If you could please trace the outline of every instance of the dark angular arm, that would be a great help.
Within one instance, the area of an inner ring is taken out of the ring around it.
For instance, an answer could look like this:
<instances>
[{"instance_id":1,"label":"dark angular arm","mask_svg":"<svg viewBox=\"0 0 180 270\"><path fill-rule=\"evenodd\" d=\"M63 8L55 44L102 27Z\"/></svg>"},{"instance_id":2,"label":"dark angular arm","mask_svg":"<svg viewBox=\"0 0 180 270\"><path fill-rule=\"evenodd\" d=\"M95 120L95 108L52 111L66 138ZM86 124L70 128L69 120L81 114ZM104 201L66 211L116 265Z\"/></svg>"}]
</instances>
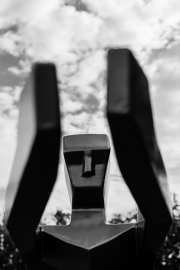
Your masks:
<instances>
[{"instance_id":1,"label":"dark angular arm","mask_svg":"<svg viewBox=\"0 0 180 270\"><path fill-rule=\"evenodd\" d=\"M142 234L143 218L145 219L145 224L143 242L143 250L148 254L155 255L161 246L167 234L172 222L172 215L169 189L165 169L156 139L153 122L148 85L147 79L138 63L130 51L126 49L111 49L108 54L108 88L107 115L114 145L118 163L123 176L130 190L138 205L143 216L140 217L139 222Z\"/></svg>"},{"instance_id":2,"label":"dark angular arm","mask_svg":"<svg viewBox=\"0 0 180 270\"><path fill-rule=\"evenodd\" d=\"M32 258L35 258L38 252L37 250L35 233L41 217L54 185L56 179L59 161L60 135L60 124L59 103L57 85L55 66L52 64L39 64L34 65L23 91L20 100L20 110L19 121L18 140L16 152L9 182L6 193L5 205L6 221L6 225L18 249L24 257L30 270ZM38 263L33 263L33 270L36 264L38 270Z\"/></svg>"}]
</instances>

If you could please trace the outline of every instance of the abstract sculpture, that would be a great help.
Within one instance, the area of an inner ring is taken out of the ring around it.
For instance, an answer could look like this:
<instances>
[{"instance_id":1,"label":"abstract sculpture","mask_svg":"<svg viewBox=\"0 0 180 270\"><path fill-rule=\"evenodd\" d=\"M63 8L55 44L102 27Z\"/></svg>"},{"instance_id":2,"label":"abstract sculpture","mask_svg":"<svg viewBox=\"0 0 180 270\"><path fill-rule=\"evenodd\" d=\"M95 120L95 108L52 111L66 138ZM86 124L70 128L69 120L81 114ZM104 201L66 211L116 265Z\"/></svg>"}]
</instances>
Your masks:
<instances>
[{"instance_id":1,"label":"abstract sculpture","mask_svg":"<svg viewBox=\"0 0 180 270\"><path fill-rule=\"evenodd\" d=\"M41 217L54 185L56 179L59 162L60 132L59 109L57 83L54 64L38 64L35 65L22 93L20 100L19 131L18 129L18 143L9 182L6 193L5 203L6 225L15 244L22 255L27 265L28 269L40 269L41 264L37 255L39 252L37 248L37 239L35 234Z\"/></svg>"},{"instance_id":2,"label":"abstract sculpture","mask_svg":"<svg viewBox=\"0 0 180 270\"><path fill-rule=\"evenodd\" d=\"M86 134L82 135L74 135L63 137L63 143L65 163L66 179L70 198L72 205L72 212L71 223L67 226L42 226L41 233L42 241L40 246L45 248L42 257L42 261L57 268L54 269L76 269L80 270L97 269L118 269L119 255L123 256L126 262L120 262L121 266L127 265L128 259L131 258L130 263L135 262L136 256L136 239L135 235L137 224L122 224L118 226L105 224L105 213L104 209L106 202L109 180L108 175L110 147L108 137L102 134Z\"/></svg>"},{"instance_id":3,"label":"abstract sculpture","mask_svg":"<svg viewBox=\"0 0 180 270\"><path fill-rule=\"evenodd\" d=\"M60 119L56 74L54 64L36 64L26 84L20 100L20 110L18 144L9 183L6 194L6 225L29 270L52 270L59 269L63 270L130 269L152 269L155 257L171 225L172 219L170 199L165 170L155 137L147 80L145 76L131 52L125 49L109 50L108 59L108 89L107 114L118 163L123 176L138 205L138 219L136 223L112 225L105 222L105 211L109 180L109 166L110 144L106 134L87 134L64 136L63 141L63 147L66 181L72 208L71 224L64 226L38 226L40 219L50 195L56 179L59 161L60 137Z\"/></svg>"},{"instance_id":4,"label":"abstract sculpture","mask_svg":"<svg viewBox=\"0 0 180 270\"><path fill-rule=\"evenodd\" d=\"M119 167L126 183L135 199L142 214L139 215L139 227L138 232L140 240L142 243L141 263L146 265L145 269L152 269L156 254L161 246L164 239L167 234L172 222L172 214L168 184L165 169L157 143L154 130L148 85L146 77L136 60L130 51L126 49L110 50L108 54L108 87L107 110L107 115Z\"/></svg>"}]
</instances>

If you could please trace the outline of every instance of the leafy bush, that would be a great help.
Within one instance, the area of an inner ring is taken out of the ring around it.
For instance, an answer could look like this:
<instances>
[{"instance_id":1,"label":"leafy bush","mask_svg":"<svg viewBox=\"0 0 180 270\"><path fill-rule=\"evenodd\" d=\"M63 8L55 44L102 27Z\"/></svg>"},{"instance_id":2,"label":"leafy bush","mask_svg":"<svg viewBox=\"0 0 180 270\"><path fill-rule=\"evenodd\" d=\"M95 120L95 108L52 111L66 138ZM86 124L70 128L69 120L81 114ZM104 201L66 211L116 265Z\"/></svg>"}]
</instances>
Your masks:
<instances>
[{"instance_id":1,"label":"leafy bush","mask_svg":"<svg viewBox=\"0 0 180 270\"><path fill-rule=\"evenodd\" d=\"M177 200L177 197L174 193L172 197L173 207L173 217L174 215L173 223L169 232L157 256L155 264L153 270L179 270L180 262L180 206ZM0 227L0 270L28 270L22 258L14 244L8 232L4 226L4 221ZM108 222L112 224L135 222L136 218L136 212L132 210L126 217L120 214L115 214L111 221ZM70 217L70 213L64 213L60 210L58 210L54 216L57 225L65 225L69 223Z\"/></svg>"}]
</instances>

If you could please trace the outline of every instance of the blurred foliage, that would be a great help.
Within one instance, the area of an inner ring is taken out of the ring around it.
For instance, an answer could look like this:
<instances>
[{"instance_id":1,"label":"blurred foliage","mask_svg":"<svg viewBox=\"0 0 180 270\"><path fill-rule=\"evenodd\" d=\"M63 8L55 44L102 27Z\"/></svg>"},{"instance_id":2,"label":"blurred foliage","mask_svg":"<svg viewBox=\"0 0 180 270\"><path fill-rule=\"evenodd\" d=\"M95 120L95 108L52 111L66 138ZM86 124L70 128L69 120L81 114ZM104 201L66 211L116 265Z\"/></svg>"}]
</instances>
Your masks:
<instances>
[{"instance_id":1,"label":"blurred foliage","mask_svg":"<svg viewBox=\"0 0 180 270\"><path fill-rule=\"evenodd\" d=\"M157 256L155 264L153 270L180 270L180 205L175 194L172 195L173 209L173 223L169 232ZM9 234L4 225L4 220L0 226L0 270L28 270L22 258L14 244ZM114 224L135 222L137 214L136 211L132 211L126 216L119 214L115 214L111 221L108 223ZM64 213L60 210L57 210L56 214L53 216L56 221L56 225L67 225L70 221L70 213Z\"/></svg>"},{"instance_id":2,"label":"blurred foliage","mask_svg":"<svg viewBox=\"0 0 180 270\"><path fill-rule=\"evenodd\" d=\"M135 210L130 212L126 215L127 216L120 214L114 214L113 218L109 221L107 222L111 224L125 223L129 223L136 222L137 218L137 210Z\"/></svg>"},{"instance_id":3,"label":"blurred foliage","mask_svg":"<svg viewBox=\"0 0 180 270\"><path fill-rule=\"evenodd\" d=\"M1 225L0 223L0 270L23 270L27 269L27 268L20 254L14 244L7 230L4 225L4 219Z\"/></svg>"},{"instance_id":4,"label":"blurred foliage","mask_svg":"<svg viewBox=\"0 0 180 270\"><path fill-rule=\"evenodd\" d=\"M153 270L179 270L180 268L180 205L177 199L177 195L176 194L172 194L172 198L173 216L173 223L169 232L156 258L156 261Z\"/></svg>"},{"instance_id":5,"label":"blurred foliage","mask_svg":"<svg viewBox=\"0 0 180 270\"><path fill-rule=\"evenodd\" d=\"M56 214L54 216L56 219L56 225L66 225L70 222L71 214L69 213L64 213L60 210L57 210Z\"/></svg>"}]
</instances>

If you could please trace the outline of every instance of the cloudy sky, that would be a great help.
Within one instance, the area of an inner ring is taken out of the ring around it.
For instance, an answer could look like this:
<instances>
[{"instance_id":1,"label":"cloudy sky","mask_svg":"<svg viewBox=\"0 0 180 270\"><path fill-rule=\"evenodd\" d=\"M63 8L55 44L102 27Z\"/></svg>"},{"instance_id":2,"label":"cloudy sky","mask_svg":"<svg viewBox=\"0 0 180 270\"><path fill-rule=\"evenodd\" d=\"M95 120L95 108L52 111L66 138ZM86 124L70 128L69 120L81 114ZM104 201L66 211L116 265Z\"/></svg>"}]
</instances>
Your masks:
<instances>
[{"instance_id":1,"label":"cloudy sky","mask_svg":"<svg viewBox=\"0 0 180 270\"><path fill-rule=\"evenodd\" d=\"M56 66L61 100L62 126L64 134L91 133L109 133L107 122L105 118L106 94L106 57L108 49L124 47L131 49L145 72L149 81L152 106L157 138L166 168L171 191L180 194L180 15L180 0L174 0L95 0L65 0L0 0L0 7L0 197L2 206L15 151L17 139L18 111L18 103L23 87L32 65L36 61L47 62L54 62ZM135 203L122 178L117 166L112 148L111 163L111 181L108 200L108 218L114 213L125 212L135 208ZM64 179L62 160L61 158L58 177L54 190L44 213L56 212L57 207L70 212L70 205Z\"/></svg>"}]
</instances>

